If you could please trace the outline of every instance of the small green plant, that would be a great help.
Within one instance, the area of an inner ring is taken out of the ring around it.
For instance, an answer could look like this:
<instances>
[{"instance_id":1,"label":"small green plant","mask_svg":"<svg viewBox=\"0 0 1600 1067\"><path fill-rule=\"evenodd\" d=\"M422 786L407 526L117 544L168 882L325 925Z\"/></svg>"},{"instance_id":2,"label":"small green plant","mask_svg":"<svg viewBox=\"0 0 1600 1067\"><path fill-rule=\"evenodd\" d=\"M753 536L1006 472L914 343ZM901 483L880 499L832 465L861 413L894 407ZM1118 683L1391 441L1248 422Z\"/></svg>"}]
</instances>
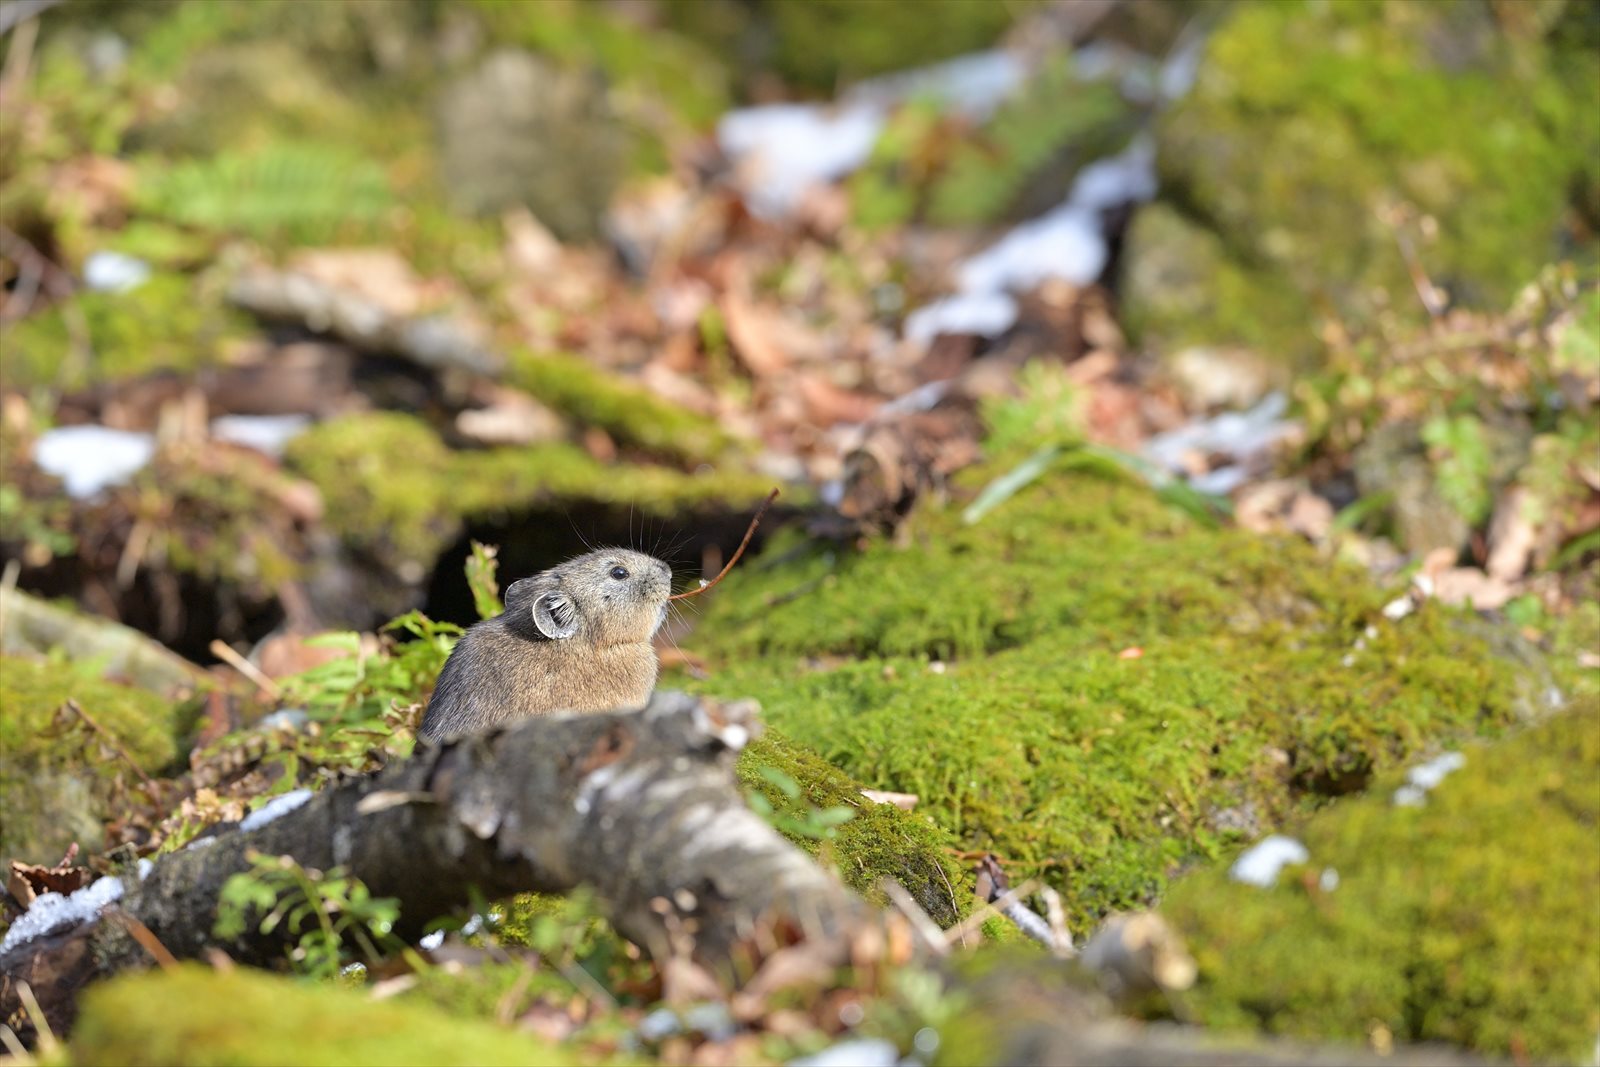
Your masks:
<instances>
[{"instance_id":1,"label":"small green plant","mask_svg":"<svg viewBox=\"0 0 1600 1067\"><path fill-rule=\"evenodd\" d=\"M776 806L763 791L751 790L746 794L750 808L783 834L817 840L829 840L836 836L836 828L854 818L856 811L844 805L820 808L805 802L800 785L788 775L774 768L762 766L756 772L784 798L782 808Z\"/></svg>"},{"instance_id":2,"label":"small green plant","mask_svg":"<svg viewBox=\"0 0 1600 1067\"><path fill-rule=\"evenodd\" d=\"M279 143L251 152L227 152L211 158L174 163L151 160L141 170L138 192L139 204L149 215L204 230L297 241L324 239L346 227L358 232L377 223L395 202L385 173L376 163L353 156L338 145Z\"/></svg>"},{"instance_id":3,"label":"small green plant","mask_svg":"<svg viewBox=\"0 0 1600 1067\"><path fill-rule=\"evenodd\" d=\"M355 632L330 633L310 640L312 646L339 649L349 654L283 681L284 699L303 705L311 718L320 722L344 725L377 725L392 708L416 703L436 678L463 629L455 624L434 621L416 610L398 617L385 626L375 651ZM400 642L388 636L393 633L409 634L414 640Z\"/></svg>"},{"instance_id":4,"label":"small green plant","mask_svg":"<svg viewBox=\"0 0 1600 1067\"><path fill-rule=\"evenodd\" d=\"M361 962L370 965L404 945L390 932L400 912L395 898L374 898L364 884L338 867L325 872L303 867L287 856L271 856L252 850L247 856L253 869L230 876L221 893L213 935L228 942L243 935L252 925L264 936L281 928L298 940L288 955L297 972L320 978L334 978L348 963Z\"/></svg>"},{"instance_id":5,"label":"small green plant","mask_svg":"<svg viewBox=\"0 0 1600 1067\"><path fill-rule=\"evenodd\" d=\"M1001 453L1021 445L1041 446L1071 444L1083 440L1082 394L1059 363L1035 360L1026 364L1018 374L1019 393L1015 396L1001 396L984 400L982 416L987 429L986 446L992 453Z\"/></svg>"},{"instance_id":6,"label":"small green plant","mask_svg":"<svg viewBox=\"0 0 1600 1067\"><path fill-rule=\"evenodd\" d=\"M501 613L504 609L496 579L498 546L480 544L475 539L471 544L471 554L465 565L466 579L474 600L475 608L480 618L489 619Z\"/></svg>"}]
</instances>

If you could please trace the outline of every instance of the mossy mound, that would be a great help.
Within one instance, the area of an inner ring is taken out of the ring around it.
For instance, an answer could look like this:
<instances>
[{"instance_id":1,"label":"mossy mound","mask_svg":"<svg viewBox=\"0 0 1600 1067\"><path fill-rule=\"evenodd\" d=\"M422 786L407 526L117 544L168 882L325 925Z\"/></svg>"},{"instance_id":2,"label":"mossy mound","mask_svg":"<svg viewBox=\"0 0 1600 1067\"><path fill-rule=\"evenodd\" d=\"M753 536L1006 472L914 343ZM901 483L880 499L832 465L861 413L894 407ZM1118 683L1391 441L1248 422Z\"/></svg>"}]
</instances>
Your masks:
<instances>
[{"instance_id":1,"label":"mossy mound","mask_svg":"<svg viewBox=\"0 0 1600 1067\"><path fill-rule=\"evenodd\" d=\"M948 928L971 911L973 900L969 877L947 854L955 839L926 816L869 800L860 793L861 785L810 751L770 731L746 750L738 764L739 779L749 789L760 793L779 816L792 815L803 820L806 809L850 808L854 815L824 838L778 827L794 844L833 866L845 883L870 900L889 906L881 885L885 878L900 883L939 924ZM800 797L790 799L761 769L778 772L800 787Z\"/></svg>"},{"instance_id":2,"label":"mossy mound","mask_svg":"<svg viewBox=\"0 0 1600 1067\"><path fill-rule=\"evenodd\" d=\"M727 451L732 441L715 422L685 410L574 355L558 353L537 354L514 352L506 372L507 383L520 387L553 408L589 425L601 428L622 443L658 455L690 462L706 462Z\"/></svg>"},{"instance_id":3,"label":"mossy mound","mask_svg":"<svg viewBox=\"0 0 1600 1067\"><path fill-rule=\"evenodd\" d=\"M1522 1061L1587 1062L1600 1021L1600 865L1595 834L1600 821L1600 701L1591 699L1504 742L1465 749L1465 766L1451 774L1416 807L1395 806L1387 789L1336 806L1310 821L1299 835L1310 853L1310 864L1286 868L1270 890L1231 881L1222 867L1177 882L1162 909L1184 933L1200 967L1200 981L1185 1003L1197 1020L1215 1027L1362 1041L1382 1026L1398 1041L1445 1041ZM1325 871L1337 871L1337 886L1329 889Z\"/></svg>"},{"instance_id":4,"label":"mossy mound","mask_svg":"<svg viewBox=\"0 0 1600 1067\"><path fill-rule=\"evenodd\" d=\"M699 687L725 697L754 696L775 728L869 786L920 794L924 812L968 848L994 849L1018 875L1043 874L1063 890L1077 929L1110 910L1148 904L1180 862L1214 855L1281 819L1360 785L1439 738L1496 731L1519 718L1515 670L1457 624L1455 613L1433 606L1395 625L1380 615L1386 596L1356 571L1321 560L1308 546L1209 528L1167 507L1145 488L1083 474L1060 474L1033 486L974 526L963 525L956 507L919 511L910 548L880 545L846 556L798 545L768 549L781 563L746 565L725 582L696 635L716 673ZM970 486L1004 468L973 471Z\"/></svg>"},{"instance_id":5,"label":"mossy mound","mask_svg":"<svg viewBox=\"0 0 1600 1067\"><path fill-rule=\"evenodd\" d=\"M796 84L815 91L831 91L841 82L925 64L994 46L1000 37L1033 4L995 4L980 0L940 0L937 18L930 18L926 5L916 0L889 0L863 5L846 0L771 0L763 6L770 19L774 48L770 61L776 69Z\"/></svg>"},{"instance_id":6,"label":"mossy mound","mask_svg":"<svg viewBox=\"0 0 1600 1067\"><path fill-rule=\"evenodd\" d=\"M424 420L400 413L374 413L336 419L312 428L289 444L287 463L318 486L327 504L327 522L347 540L395 566L431 566L438 553L457 537L463 520L505 517L587 501L634 509L647 516L681 516L686 512L747 504L763 496L771 482L740 470L688 474L671 468L627 463L604 465L579 448L564 444L453 452Z\"/></svg>"},{"instance_id":7,"label":"mossy mound","mask_svg":"<svg viewBox=\"0 0 1600 1067\"><path fill-rule=\"evenodd\" d=\"M1314 350L1316 317L1329 313L1360 322L1386 312L1426 319L1408 271L1407 254L1459 303L1499 306L1543 263L1563 252L1570 201L1592 156L1600 97L1600 63L1592 49L1545 40L1539 27L1513 26L1485 5L1390 1L1358 4L1258 3L1240 5L1210 40L1197 84L1160 124L1158 157L1165 201L1173 211L1140 215L1129 238L1128 317L1150 346L1164 351L1186 344L1246 343L1273 357L1305 357Z\"/></svg>"},{"instance_id":8,"label":"mossy mound","mask_svg":"<svg viewBox=\"0 0 1600 1067\"><path fill-rule=\"evenodd\" d=\"M56 862L74 840L91 852L102 842L106 784L115 776L134 773L115 758L84 761L79 755L87 736L75 728L52 737L51 721L63 702L72 698L145 772L158 773L178 758L177 738L192 724L192 709L143 690L93 677L58 662L0 655L0 826L0 867L15 858L31 862Z\"/></svg>"},{"instance_id":9,"label":"mossy mound","mask_svg":"<svg viewBox=\"0 0 1600 1067\"><path fill-rule=\"evenodd\" d=\"M432 1064L563 1064L575 1061L551 1044L477 1021L460 1019L412 998L405 1003L377 1002L358 992L240 969L220 973L191 963L172 970L122 976L86 992L69 1050L74 1064L118 1063L131 1065Z\"/></svg>"},{"instance_id":10,"label":"mossy mound","mask_svg":"<svg viewBox=\"0 0 1600 1067\"><path fill-rule=\"evenodd\" d=\"M224 340L243 334L242 319L222 305L221 296L210 281L176 274L158 274L129 292L87 292L77 295L70 306L54 307L7 327L5 342L0 345L0 377L11 390L43 386L66 390L127 379L161 370L190 371L217 361Z\"/></svg>"}]
</instances>

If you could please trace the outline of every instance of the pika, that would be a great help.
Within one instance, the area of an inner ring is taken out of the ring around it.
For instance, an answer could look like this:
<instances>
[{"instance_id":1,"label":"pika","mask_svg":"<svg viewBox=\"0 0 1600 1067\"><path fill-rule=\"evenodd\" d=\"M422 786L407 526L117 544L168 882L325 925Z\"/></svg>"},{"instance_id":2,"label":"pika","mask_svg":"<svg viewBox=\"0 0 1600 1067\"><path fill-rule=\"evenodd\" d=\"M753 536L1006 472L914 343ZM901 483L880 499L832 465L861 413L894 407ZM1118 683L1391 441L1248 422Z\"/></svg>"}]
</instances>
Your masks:
<instances>
[{"instance_id":1,"label":"pika","mask_svg":"<svg viewBox=\"0 0 1600 1067\"><path fill-rule=\"evenodd\" d=\"M665 563L641 552L608 548L583 555L508 586L503 613L472 626L446 659L418 733L424 739L435 740L476 731L517 718L561 711L591 712L645 706L656 682L658 665L652 639L665 618L672 573Z\"/></svg>"}]
</instances>

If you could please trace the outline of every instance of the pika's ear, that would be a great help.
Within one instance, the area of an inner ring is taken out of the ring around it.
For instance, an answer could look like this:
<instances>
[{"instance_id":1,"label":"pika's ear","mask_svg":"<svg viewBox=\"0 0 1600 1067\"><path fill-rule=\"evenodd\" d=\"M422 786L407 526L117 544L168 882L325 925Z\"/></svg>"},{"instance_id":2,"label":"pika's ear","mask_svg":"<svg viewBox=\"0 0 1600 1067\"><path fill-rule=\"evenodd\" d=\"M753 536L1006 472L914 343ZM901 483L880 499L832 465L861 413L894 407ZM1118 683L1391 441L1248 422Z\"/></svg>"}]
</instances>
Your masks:
<instances>
[{"instance_id":1,"label":"pika's ear","mask_svg":"<svg viewBox=\"0 0 1600 1067\"><path fill-rule=\"evenodd\" d=\"M548 639L557 640L568 638L576 634L578 619L574 606L568 597L558 592L544 592L534 600L531 611L536 628Z\"/></svg>"}]
</instances>

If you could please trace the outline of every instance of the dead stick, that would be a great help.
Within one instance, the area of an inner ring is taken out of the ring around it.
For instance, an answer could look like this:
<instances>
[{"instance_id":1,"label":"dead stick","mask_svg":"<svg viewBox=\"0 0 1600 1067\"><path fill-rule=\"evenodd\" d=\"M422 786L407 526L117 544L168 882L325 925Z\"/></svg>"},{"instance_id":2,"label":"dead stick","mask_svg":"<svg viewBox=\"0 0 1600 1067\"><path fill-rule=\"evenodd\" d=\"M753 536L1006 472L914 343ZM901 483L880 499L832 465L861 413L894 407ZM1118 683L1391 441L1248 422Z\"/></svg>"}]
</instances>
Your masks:
<instances>
[{"instance_id":1,"label":"dead stick","mask_svg":"<svg viewBox=\"0 0 1600 1067\"><path fill-rule=\"evenodd\" d=\"M745 550L766 511L779 495L779 490L774 488L754 515L745 534L743 539L732 557L718 574L710 582L704 582L696 589L669 596L668 601L696 596L709 590L721 581L738 561Z\"/></svg>"},{"instance_id":2,"label":"dead stick","mask_svg":"<svg viewBox=\"0 0 1600 1067\"><path fill-rule=\"evenodd\" d=\"M112 913L123 923L130 934L162 969L171 969L180 965L174 956L145 924L133 916L119 909L113 909Z\"/></svg>"},{"instance_id":3,"label":"dead stick","mask_svg":"<svg viewBox=\"0 0 1600 1067\"><path fill-rule=\"evenodd\" d=\"M219 639L214 639L209 646L209 650L220 659L226 662L269 697L274 700L281 699L282 691L273 680L247 659Z\"/></svg>"}]
</instances>

